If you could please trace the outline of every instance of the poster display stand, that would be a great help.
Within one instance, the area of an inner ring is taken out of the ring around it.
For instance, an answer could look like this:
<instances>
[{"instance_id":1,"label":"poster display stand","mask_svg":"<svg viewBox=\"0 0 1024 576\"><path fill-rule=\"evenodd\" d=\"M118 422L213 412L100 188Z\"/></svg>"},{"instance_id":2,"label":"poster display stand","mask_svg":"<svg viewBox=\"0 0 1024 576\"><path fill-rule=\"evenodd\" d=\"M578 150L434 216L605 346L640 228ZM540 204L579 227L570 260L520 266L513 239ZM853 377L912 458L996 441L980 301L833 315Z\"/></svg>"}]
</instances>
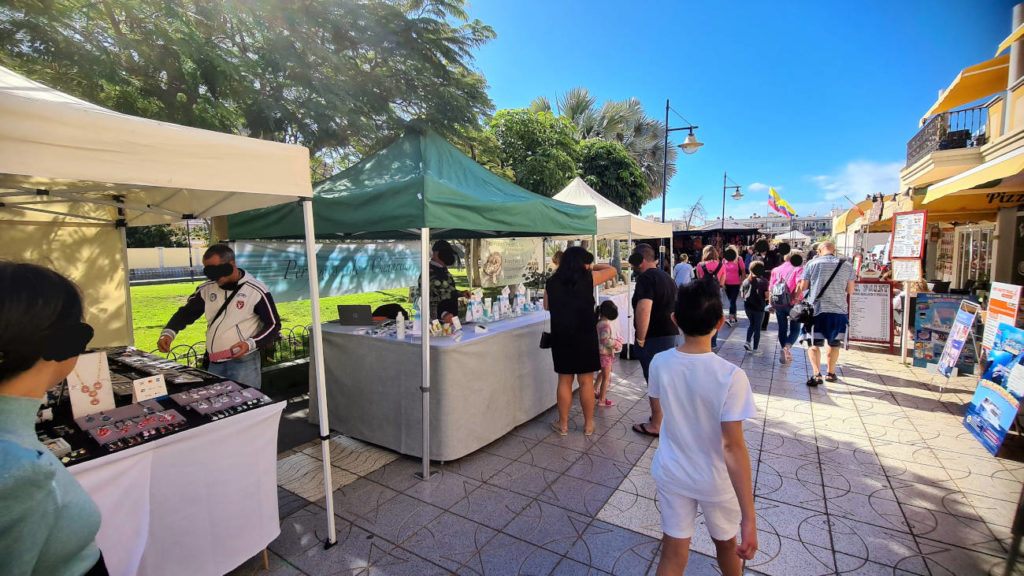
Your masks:
<instances>
[{"instance_id":1,"label":"poster display stand","mask_svg":"<svg viewBox=\"0 0 1024 576\"><path fill-rule=\"evenodd\" d=\"M849 322L847 342L866 342L888 344L890 353L893 353L893 339L892 286L888 282L869 280L855 281L853 294L848 297L849 307Z\"/></svg>"},{"instance_id":2,"label":"poster display stand","mask_svg":"<svg viewBox=\"0 0 1024 576\"><path fill-rule=\"evenodd\" d=\"M963 345L969 335L979 304L972 299L966 299L961 296L931 293L922 293L917 296L913 325L914 346L913 351L913 365L922 368L933 368L945 358L944 371L936 373L949 377L951 369L956 368L959 374L973 374L977 356L972 349L963 350ZM950 339L954 340L955 347L950 349Z\"/></svg>"},{"instance_id":3,"label":"poster display stand","mask_svg":"<svg viewBox=\"0 0 1024 576\"><path fill-rule=\"evenodd\" d=\"M972 374L979 355L977 339L974 330L974 324L980 305L973 301L964 299L959 302L954 319L947 334L944 346L936 364L927 364L926 367L945 378L945 383L940 385L940 394L944 393L944 387L949 384L949 379L958 373L958 366L970 367ZM937 321L941 322L941 314L935 314L941 307L942 300L950 297L938 295L933 295L931 304L934 308L932 312L933 323ZM970 362L962 362L961 357L969 334L973 345L971 349ZM919 313L919 320L927 319L927 315ZM917 348L915 348L915 365L919 365L917 357ZM931 335L935 334L935 327L930 327ZM922 327L928 324L922 323ZM921 302L919 299L919 310Z\"/></svg>"},{"instance_id":4,"label":"poster display stand","mask_svg":"<svg viewBox=\"0 0 1024 576\"><path fill-rule=\"evenodd\" d=\"M992 455L996 455L1018 414L1024 390L1024 331L1003 322L998 328L989 353L989 361L965 414L963 425Z\"/></svg>"}]
</instances>

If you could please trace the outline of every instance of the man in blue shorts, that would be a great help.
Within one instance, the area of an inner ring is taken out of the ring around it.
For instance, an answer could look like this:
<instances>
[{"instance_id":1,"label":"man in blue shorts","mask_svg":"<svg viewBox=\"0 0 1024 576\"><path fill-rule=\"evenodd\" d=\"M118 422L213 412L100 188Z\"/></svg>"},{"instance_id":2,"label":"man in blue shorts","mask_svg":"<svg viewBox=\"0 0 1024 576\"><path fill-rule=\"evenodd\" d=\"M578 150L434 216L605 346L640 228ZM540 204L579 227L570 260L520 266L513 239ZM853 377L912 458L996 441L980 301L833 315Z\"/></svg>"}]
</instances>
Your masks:
<instances>
[{"instance_id":1,"label":"man in blue shorts","mask_svg":"<svg viewBox=\"0 0 1024 576\"><path fill-rule=\"evenodd\" d=\"M825 345L827 354L827 371L825 379L832 383L838 380L835 371L844 334L848 324L848 310L847 295L853 293L855 278L854 270L850 264L835 255L835 244L830 241L820 242L817 248L817 257L806 265L798 289L800 291L808 290L807 294L814 306L814 315L813 324L809 327L805 327L800 339L808 345L808 354L814 374L807 382L808 387L823 384L820 370L821 354L820 347Z\"/></svg>"}]
</instances>

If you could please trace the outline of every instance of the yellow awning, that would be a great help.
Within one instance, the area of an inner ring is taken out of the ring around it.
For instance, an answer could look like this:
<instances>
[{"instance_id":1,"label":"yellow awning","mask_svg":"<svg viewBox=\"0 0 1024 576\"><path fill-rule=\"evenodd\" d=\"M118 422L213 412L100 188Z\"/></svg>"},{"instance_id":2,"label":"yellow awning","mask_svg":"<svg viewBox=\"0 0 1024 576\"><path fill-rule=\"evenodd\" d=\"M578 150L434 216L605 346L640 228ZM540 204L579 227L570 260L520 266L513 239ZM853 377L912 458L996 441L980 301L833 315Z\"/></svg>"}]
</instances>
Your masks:
<instances>
[{"instance_id":1,"label":"yellow awning","mask_svg":"<svg viewBox=\"0 0 1024 576\"><path fill-rule=\"evenodd\" d=\"M949 195L970 190L991 182L1016 175L1024 169L1024 147L1018 149L951 178L947 179L929 187L924 201L925 205Z\"/></svg>"},{"instance_id":2,"label":"yellow awning","mask_svg":"<svg viewBox=\"0 0 1024 576\"><path fill-rule=\"evenodd\" d=\"M1007 49L1015 42L1023 37L1024 37L1024 25L1021 25L1015 30L1005 39L999 45L995 56L997 56Z\"/></svg>"},{"instance_id":3,"label":"yellow awning","mask_svg":"<svg viewBox=\"0 0 1024 576\"><path fill-rule=\"evenodd\" d=\"M942 91L936 103L925 113L924 117L929 117L986 97L1007 89L1007 81L1009 70L1009 54L963 69L946 90Z\"/></svg>"}]
</instances>

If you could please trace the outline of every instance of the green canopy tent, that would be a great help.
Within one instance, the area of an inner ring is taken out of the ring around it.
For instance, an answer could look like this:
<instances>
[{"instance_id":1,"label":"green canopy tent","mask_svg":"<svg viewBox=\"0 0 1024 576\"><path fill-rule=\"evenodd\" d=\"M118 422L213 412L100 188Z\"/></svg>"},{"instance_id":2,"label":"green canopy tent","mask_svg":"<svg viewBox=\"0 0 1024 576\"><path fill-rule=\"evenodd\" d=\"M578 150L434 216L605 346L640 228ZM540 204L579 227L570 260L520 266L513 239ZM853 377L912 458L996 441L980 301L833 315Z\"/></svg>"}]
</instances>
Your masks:
<instances>
[{"instance_id":1,"label":"green canopy tent","mask_svg":"<svg viewBox=\"0 0 1024 576\"><path fill-rule=\"evenodd\" d=\"M591 236L597 231L595 208L564 203L528 191L493 174L433 132L410 124L404 135L387 148L315 186L312 207L316 237L324 239L380 240L420 238L421 247L421 270L429 269L431 237L451 239L564 235ZM228 218L228 235L234 239L297 239L303 237L302 211L298 203L234 214ZM422 331L423 456L422 478L429 477L429 397L430 383L429 330ZM429 275L421 275L422 310L429 310ZM318 374L324 370L323 365L316 365Z\"/></svg>"}]
</instances>

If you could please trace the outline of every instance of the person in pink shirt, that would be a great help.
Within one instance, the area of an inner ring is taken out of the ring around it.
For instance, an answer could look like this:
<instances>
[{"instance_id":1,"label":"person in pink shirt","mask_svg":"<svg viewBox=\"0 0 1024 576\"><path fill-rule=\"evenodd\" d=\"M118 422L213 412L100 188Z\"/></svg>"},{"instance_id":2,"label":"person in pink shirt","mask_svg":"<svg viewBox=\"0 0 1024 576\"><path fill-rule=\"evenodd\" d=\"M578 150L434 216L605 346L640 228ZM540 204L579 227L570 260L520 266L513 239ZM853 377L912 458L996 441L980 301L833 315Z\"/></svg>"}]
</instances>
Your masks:
<instances>
[{"instance_id":1,"label":"person in pink shirt","mask_svg":"<svg viewBox=\"0 0 1024 576\"><path fill-rule=\"evenodd\" d=\"M800 323L790 320L789 314L793 306L800 298L796 288L802 277L803 267L803 256L797 252L790 252L784 256L784 263L774 268L771 272L769 284L769 295L770 303L776 314L779 327L778 339L782 350L780 357L780 364L792 361L791 347L796 343L800 330ZM778 291L773 288L783 282L789 296L789 301L788 305L781 303L777 297Z\"/></svg>"},{"instance_id":2,"label":"person in pink shirt","mask_svg":"<svg viewBox=\"0 0 1024 576\"><path fill-rule=\"evenodd\" d=\"M729 301L729 313L728 322L734 326L737 322L737 298L739 294L741 284L746 274L743 259L739 256L739 252L735 246L731 245L724 250L724 262L723 267L725 280L724 285L726 295Z\"/></svg>"},{"instance_id":3,"label":"person in pink shirt","mask_svg":"<svg viewBox=\"0 0 1024 576\"><path fill-rule=\"evenodd\" d=\"M701 280L707 277L707 281L712 282L720 287L724 285L725 277L724 262L721 261L718 250L714 246L708 245L703 248L702 259L701 263L696 268L696 277ZM712 348L717 351L717 329L712 334Z\"/></svg>"}]
</instances>

